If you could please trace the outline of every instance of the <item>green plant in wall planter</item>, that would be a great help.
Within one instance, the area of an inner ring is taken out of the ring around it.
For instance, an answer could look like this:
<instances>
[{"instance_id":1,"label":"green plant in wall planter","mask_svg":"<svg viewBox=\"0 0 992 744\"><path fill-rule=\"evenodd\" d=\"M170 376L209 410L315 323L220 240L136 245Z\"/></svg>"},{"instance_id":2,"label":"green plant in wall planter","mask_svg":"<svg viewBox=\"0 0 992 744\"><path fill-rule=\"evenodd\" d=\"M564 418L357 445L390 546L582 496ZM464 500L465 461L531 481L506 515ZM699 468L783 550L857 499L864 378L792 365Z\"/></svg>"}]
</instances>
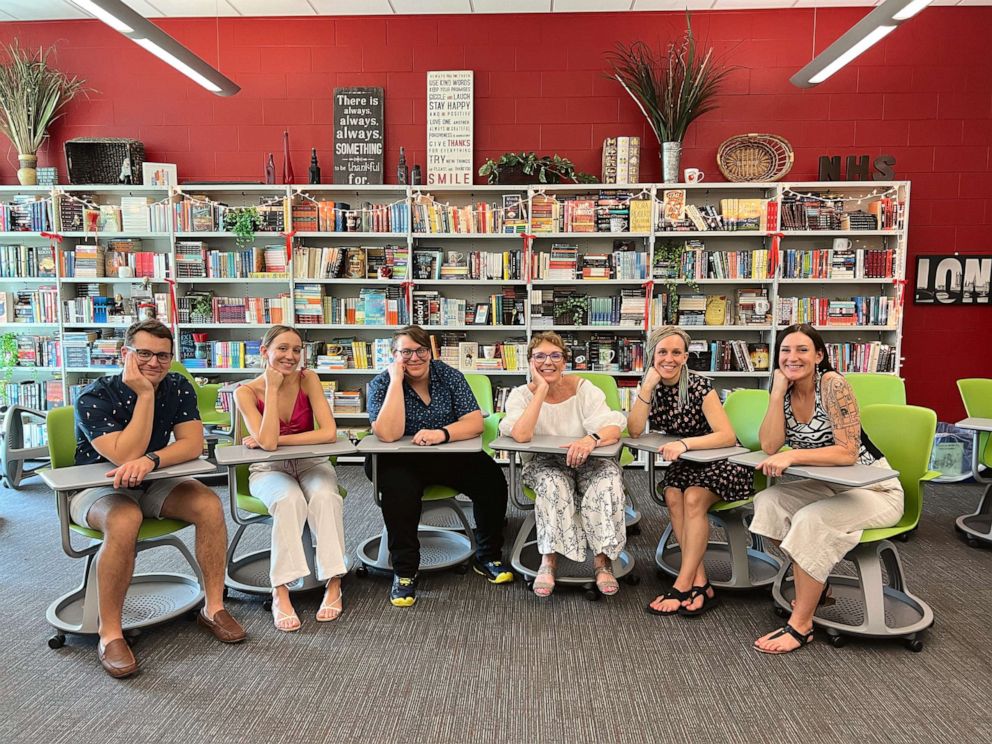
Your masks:
<instances>
[{"instance_id":1,"label":"green plant in wall planter","mask_svg":"<svg viewBox=\"0 0 992 744\"><path fill-rule=\"evenodd\" d=\"M224 224L226 229L235 235L236 244L242 248L250 247L254 241L256 232L264 225L257 207L250 206L248 207L239 207L227 209L224 214Z\"/></svg>"},{"instance_id":2,"label":"green plant in wall planter","mask_svg":"<svg viewBox=\"0 0 992 744\"><path fill-rule=\"evenodd\" d=\"M677 322L677 311L679 299L679 293L678 288L680 283L686 284L694 291L698 291L698 284L692 279L680 279L679 275L683 255L686 251L685 242L666 239L655 244L654 275L664 281L668 298L666 310L667 322L674 324ZM659 277L659 269L664 269L664 273Z\"/></svg>"},{"instance_id":3,"label":"green plant in wall planter","mask_svg":"<svg viewBox=\"0 0 992 744\"><path fill-rule=\"evenodd\" d=\"M595 183L599 180L593 175L576 171L573 162L557 155L537 157L533 151L520 153L504 153L497 162L489 159L479 168L479 176L487 176L489 184L500 184L557 183L567 181L578 183Z\"/></svg>"},{"instance_id":4,"label":"green plant in wall planter","mask_svg":"<svg viewBox=\"0 0 992 744\"><path fill-rule=\"evenodd\" d=\"M556 321L566 325L585 325L586 320L589 308L589 298L585 296L573 296L564 298L555 302L555 315Z\"/></svg>"},{"instance_id":5,"label":"green plant in wall planter","mask_svg":"<svg viewBox=\"0 0 992 744\"><path fill-rule=\"evenodd\" d=\"M6 392L7 383L12 379L14 369L17 365L18 357L17 335L11 331L0 335L0 404L6 405L8 402Z\"/></svg>"}]
</instances>

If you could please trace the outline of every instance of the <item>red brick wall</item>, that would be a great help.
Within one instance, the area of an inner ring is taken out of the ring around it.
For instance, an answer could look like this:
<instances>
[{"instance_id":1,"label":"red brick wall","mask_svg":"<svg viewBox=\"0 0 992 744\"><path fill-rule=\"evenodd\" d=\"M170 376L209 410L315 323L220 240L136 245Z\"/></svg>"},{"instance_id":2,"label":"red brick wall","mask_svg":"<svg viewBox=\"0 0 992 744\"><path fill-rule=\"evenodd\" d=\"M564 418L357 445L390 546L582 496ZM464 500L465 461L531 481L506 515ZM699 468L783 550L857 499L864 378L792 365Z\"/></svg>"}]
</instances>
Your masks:
<instances>
[{"instance_id":1,"label":"red brick wall","mask_svg":"<svg viewBox=\"0 0 992 744\"><path fill-rule=\"evenodd\" d=\"M59 66L86 79L98 93L72 106L40 159L63 167L62 141L81 136L129 136L144 141L149 160L177 162L181 179L262 179L264 154L273 150L281 168L281 132L290 129L295 174L306 174L310 146L317 146L326 181L331 169L331 97L334 86L376 85L386 88L387 177L394 173L399 145L406 145L409 164L425 162L425 71L433 69L475 69L476 163L507 150L534 150L571 157L581 169L598 173L601 139L616 134L642 135L642 180L658 179L657 151L637 107L604 73L603 53L619 41L641 39L656 45L674 38L684 26L681 13L601 14L274 19L164 20L161 26L214 64L219 67L242 86L241 94L229 99L214 97L99 22L0 23L0 40L18 36L27 47L59 41ZM701 167L716 180L715 151L725 137L745 132L773 132L787 137L795 148L797 162L789 178L815 179L819 154L894 154L897 178L912 180L909 276L914 279L914 254L951 251L992 253L988 236L992 219L992 54L992 8L930 7L826 83L805 92L788 85L787 78L812 57L814 13L808 9L696 13L693 19L697 34L738 66L718 108L689 128L683 164ZM905 317L904 370L911 402L934 407L945 421L964 415L953 380L992 374L991 307L916 308L909 301ZM830 8L817 11L815 50L822 50L867 10ZM9 150L0 180L15 182L16 154Z\"/></svg>"}]
</instances>

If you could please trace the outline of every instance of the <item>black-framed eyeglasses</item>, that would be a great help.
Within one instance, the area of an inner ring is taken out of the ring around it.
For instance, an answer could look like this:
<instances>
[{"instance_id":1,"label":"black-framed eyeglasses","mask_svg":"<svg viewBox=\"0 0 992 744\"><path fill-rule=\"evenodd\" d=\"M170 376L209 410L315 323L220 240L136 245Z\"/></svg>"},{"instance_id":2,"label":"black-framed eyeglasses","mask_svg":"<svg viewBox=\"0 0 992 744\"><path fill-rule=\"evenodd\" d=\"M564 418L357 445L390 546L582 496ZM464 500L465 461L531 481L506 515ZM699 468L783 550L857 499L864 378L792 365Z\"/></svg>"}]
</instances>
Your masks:
<instances>
[{"instance_id":1,"label":"black-framed eyeglasses","mask_svg":"<svg viewBox=\"0 0 992 744\"><path fill-rule=\"evenodd\" d=\"M561 363L564 359L564 354L560 352L545 353L539 352L533 354L532 358L539 363L542 363L549 359L555 363Z\"/></svg>"},{"instance_id":2,"label":"black-framed eyeglasses","mask_svg":"<svg viewBox=\"0 0 992 744\"><path fill-rule=\"evenodd\" d=\"M430 355L430 350L427 348L422 346L415 349L398 349L397 351L404 360L410 360L414 354L420 359L427 359Z\"/></svg>"},{"instance_id":3,"label":"black-framed eyeglasses","mask_svg":"<svg viewBox=\"0 0 992 744\"><path fill-rule=\"evenodd\" d=\"M160 364L170 364L175 355L171 352L155 352L145 349L140 349L130 346L126 347L131 352L137 355L138 359L145 362L150 361L154 356Z\"/></svg>"}]
</instances>

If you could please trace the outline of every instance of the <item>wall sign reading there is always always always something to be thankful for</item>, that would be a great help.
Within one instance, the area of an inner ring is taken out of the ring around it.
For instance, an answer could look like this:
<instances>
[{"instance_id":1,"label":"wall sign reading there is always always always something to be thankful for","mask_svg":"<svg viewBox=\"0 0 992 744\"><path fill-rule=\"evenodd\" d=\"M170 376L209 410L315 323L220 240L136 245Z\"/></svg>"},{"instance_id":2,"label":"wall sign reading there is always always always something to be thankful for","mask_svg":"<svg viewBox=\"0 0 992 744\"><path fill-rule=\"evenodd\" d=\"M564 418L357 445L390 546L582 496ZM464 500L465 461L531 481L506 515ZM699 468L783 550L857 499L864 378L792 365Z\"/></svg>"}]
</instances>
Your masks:
<instances>
[{"instance_id":1,"label":"wall sign reading there is always always always something to be thankful for","mask_svg":"<svg viewBox=\"0 0 992 744\"><path fill-rule=\"evenodd\" d=\"M915 304L990 304L990 279L992 279L992 255L926 255L917 257L917 273L914 300Z\"/></svg>"},{"instance_id":2,"label":"wall sign reading there is always always always something to be thankful for","mask_svg":"<svg viewBox=\"0 0 992 744\"><path fill-rule=\"evenodd\" d=\"M432 71L427 73L427 185L471 185L473 181L473 71Z\"/></svg>"},{"instance_id":3,"label":"wall sign reading there is always always always something to be thankful for","mask_svg":"<svg viewBox=\"0 0 992 744\"><path fill-rule=\"evenodd\" d=\"M335 88L334 93L334 139L333 184L383 184L384 135L383 88L356 88Z\"/></svg>"}]
</instances>

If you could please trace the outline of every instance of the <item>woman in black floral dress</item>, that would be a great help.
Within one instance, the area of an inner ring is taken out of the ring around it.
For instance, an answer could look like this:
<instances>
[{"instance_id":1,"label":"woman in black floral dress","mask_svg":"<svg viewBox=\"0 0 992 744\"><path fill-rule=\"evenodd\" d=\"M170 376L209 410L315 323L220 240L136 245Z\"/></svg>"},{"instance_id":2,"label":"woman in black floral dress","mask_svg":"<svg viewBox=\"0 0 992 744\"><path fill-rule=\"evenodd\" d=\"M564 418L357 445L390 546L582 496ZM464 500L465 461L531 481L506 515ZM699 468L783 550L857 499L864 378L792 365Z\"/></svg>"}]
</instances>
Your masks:
<instances>
[{"instance_id":1,"label":"woman in black floral dress","mask_svg":"<svg viewBox=\"0 0 992 744\"><path fill-rule=\"evenodd\" d=\"M681 437L661 449L662 458L670 462L662 485L673 528L681 549L681 568L671 590L658 597L647 606L648 612L661 615L699 615L716 605L716 596L706 577L703 561L709 538L708 510L717 500L733 501L748 498L752 492L753 472L724 460L711 463L692 463L679 458L688 450L727 447L737 443L733 428L709 379L691 372L686 365L690 337L676 326L666 326L653 331L646 346L652 350L652 366L646 373L628 418L628 429L634 437L645 431L645 425L650 419L650 429Z\"/></svg>"}]
</instances>

